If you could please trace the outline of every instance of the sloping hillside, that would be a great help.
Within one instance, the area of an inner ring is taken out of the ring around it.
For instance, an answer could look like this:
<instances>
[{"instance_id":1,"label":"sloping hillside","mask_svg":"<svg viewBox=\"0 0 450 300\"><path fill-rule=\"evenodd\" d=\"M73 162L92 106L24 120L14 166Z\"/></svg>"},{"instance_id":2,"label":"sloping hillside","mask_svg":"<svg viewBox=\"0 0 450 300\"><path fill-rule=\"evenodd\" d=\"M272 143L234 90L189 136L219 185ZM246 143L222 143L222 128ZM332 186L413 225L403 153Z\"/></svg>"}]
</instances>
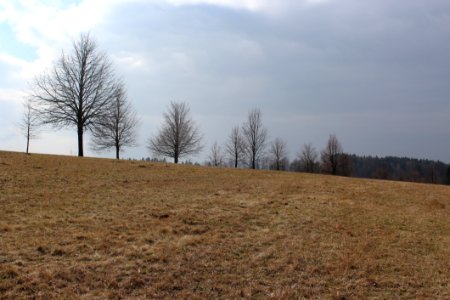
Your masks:
<instances>
[{"instance_id":1,"label":"sloping hillside","mask_svg":"<svg viewBox=\"0 0 450 300\"><path fill-rule=\"evenodd\" d=\"M35 297L43 299L56 298L143 298L313 298L360 299L409 298L450 299L450 187L383 181L375 181L293 173L222 169L163 164L0 152L0 298L11 299Z\"/></svg>"}]
</instances>

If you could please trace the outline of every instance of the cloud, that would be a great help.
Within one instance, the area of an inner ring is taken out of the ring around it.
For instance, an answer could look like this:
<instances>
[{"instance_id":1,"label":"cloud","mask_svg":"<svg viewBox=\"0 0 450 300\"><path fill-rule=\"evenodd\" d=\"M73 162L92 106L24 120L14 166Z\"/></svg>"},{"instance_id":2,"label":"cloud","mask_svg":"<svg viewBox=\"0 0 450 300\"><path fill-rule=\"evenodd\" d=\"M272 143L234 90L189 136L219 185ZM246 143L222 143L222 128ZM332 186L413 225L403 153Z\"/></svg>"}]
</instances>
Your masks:
<instances>
[{"instance_id":1,"label":"cloud","mask_svg":"<svg viewBox=\"0 0 450 300\"><path fill-rule=\"evenodd\" d=\"M3 63L13 67L17 67L21 68L27 65L27 61L9 54L3 53L0 52L0 63Z\"/></svg>"},{"instance_id":2,"label":"cloud","mask_svg":"<svg viewBox=\"0 0 450 300\"><path fill-rule=\"evenodd\" d=\"M165 0L169 3L175 5L212 5L232 8L235 9L243 9L255 12L260 12L268 14L272 14L283 13L287 12L294 8L299 8L305 6L324 4L331 1L329 0L259 0Z\"/></svg>"},{"instance_id":3,"label":"cloud","mask_svg":"<svg viewBox=\"0 0 450 300\"><path fill-rule=\"evenodd\" d=\"M26 95L24 92L16 89L0 88L0 102L7 102L18 103L16 104L22 103L22 102Z\"/></svg>"},{"instance_id":4,"label":"cloud","mask_svg":"<svg viewBox=\"0 0 450 300\"><path fill-rule=\"evenodd\" d=\"M19 42L29 46L36 52L36 58L24 63L20 58L11 56L7 57L4 53L0 53L0 58L23 68L20 72L24 79L29 79L49 66L59 56L61 49L65 49L69 48L73 40L82 32L90 31L101 25L111 11L118 5L125 2L124 0L87 0L67 3L63 1L37 0L18 0L16 1L2 1L0 4L0 22L8 25L15 34L15 37Z\"/></svg>"},{"instance_id":5,"label":"cloud","mask_svg":"<svg viewBox=\"0 0 450 300\"><path fill-rule=\"evenodd\" d=\"M0 3L0 22L8 24L15 33L17 40L36 49L38 56L36 60L37 69L47 64L58 53L59 49L68 47L73 39L81 32L93 30L107 20L112 11L120 6L141 3L148 3L150 2L142 0L85 0L74 2L39 0L19 0L15 1L4 1ZM328 1L322 0L305 0L301 1L283 0L274 1L270 0L152 0L151 3L163 5L164 3L177 6L194 5L208 5L247 10L249 11L270 13L290 10L294 6L322 3Z\"/></svg>"},{"instance_id":6,"label":"cloud","mask_svg":"<svg viewBox=\"0 0 450 300\"><path fill-rule=\"evenodd\" d=\"M265 0L207 0L167 0L168 3L175 5L213 5L217 6L228 7L238 9L246 9L252 11L258 11L266 9L275 1Z\"/></svg>"},{"instance_id":7,"label":"cloud","mask_svg":"<svg viewBox=\"0 0 450 300\"><path fill-rule=\"evenodd\" d=\"M25 43L38 47L50 41L57 42L69 39L81 31L86 31L91 29L100 23L117 1L98 1L86 0L76 4L63 5L64 2L60 1L19 0L17 1L4 1L0 6L3 12L2 19L13 27L19 40Z\"/></svg>"},{"instance_id":8,"label":"cloud","mask_svg":"<svg viewBox=\"0 0 450 300\"><path fill-rule=\"evenodd\" d=\"M450 134L440 113L450 111L448 97L450 90L448 83L450 63L450 43L448 39L450 32L449 1L441 0L426 3L422 0L410 0L406 6L403 1L315 0L99 0L62 1L48 0L0 1L0 22L12 28L19 45L26 44L36 55L21 56L20 52L0 52L0 117L13 119L3 113L15 104L19 105L26 82L49 67L62 49L70 51L72 41L82 31L91 31L102 49L109 53L117 69L126 82L129 97L144 119L141 135L143 141L156 127L168 101L187 101L205 133L206 141L226 139L229 128L244 120L249 109L256 106L262 110L272 137L280 136L288 140L293 154L305 142L311 141L320 149L330 132L336 132L343 140L346 150L369 154L390 153L390 144L401 143L403 135L421 142L437 140L437 132L443 136ZM144 146L131 152L137 157L148 156ZM436 151L434 157L450 159L447 153ZM366 147L364 142L372 137L377 141ZM402 125L390 131L397 119L402 121ZM425 147L418 145L417 152L427 153Z\"/></svg>"}]
</instances>

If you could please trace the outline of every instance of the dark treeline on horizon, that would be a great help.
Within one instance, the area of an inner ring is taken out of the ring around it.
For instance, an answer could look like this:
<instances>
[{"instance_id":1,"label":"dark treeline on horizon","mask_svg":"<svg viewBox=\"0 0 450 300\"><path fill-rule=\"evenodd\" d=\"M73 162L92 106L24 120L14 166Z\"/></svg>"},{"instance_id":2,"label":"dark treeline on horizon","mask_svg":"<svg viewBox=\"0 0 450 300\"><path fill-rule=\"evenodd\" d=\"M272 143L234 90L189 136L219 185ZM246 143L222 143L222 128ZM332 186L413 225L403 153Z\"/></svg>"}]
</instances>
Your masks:
<instances>
[{"instance_id":1,"label":"dark treeline on horizon","mask_svg":"<svg viewBox=\"0 0 450 300\"><path fill-rule=\"evenodd\" d=\"M389 156L385 157L371 156L363 156L352 154L343 154L345 157L345 168L338 168L338 175L359 178L377 179L399 181L423 183L443 184L450 185L450 165L443 162L426 159L420 159L405 157L399 157ZM299 160L293 160L292 162L288 162L281 171L300 172L308 172L302 168ZM275 166L270 162L270 159L266 159L260 162L260 169L271 170L276 170ZM319 162L316 162L313 171L308 173L328 174L330 173L322 169ZM167 159L159 159L147 157L141 159L144 161L167 162ZM200 165L200 163L187 160L182 164ZM232 168L232 163L221 165ZM204 165L212 166L208 161ZM247 168L243 165L242 168Z\"/></svg>"},{"instance_id":2,"label":"dark treeline on horizon","mask_svg":"<svg viewBox=\"0 0 450 300\"><path fill-rule=\"evenodd\" d=\"M403 157L392 157L394 156L383 157L363 156L351 155L351 175L354 177L393 180L428 183L445 184L450 184L450 165L444 163L440 161L436 161L425 159L419 159Z\"/></svg>"},{"instance_id":3,"label":"dark treeline on horizon","mask_svg":"<svg viewBox=\"0 0 450 300\"><path fill-rule=\"evenodd\" d=\"M418 159L414 158L389 156L385 157L371 156L361 156L353 154L346 154L344 153L340 155L341 161L336 175L360 178L379 179L401 181L440 184L450 184L450 165L442 162L426 159ZM297 160L295 160L289 164L289 171L294 171L305 172ZM316 162L313 173L319 173L330 174L322 167L320 162Z\"/></svg>"}]
</instances>

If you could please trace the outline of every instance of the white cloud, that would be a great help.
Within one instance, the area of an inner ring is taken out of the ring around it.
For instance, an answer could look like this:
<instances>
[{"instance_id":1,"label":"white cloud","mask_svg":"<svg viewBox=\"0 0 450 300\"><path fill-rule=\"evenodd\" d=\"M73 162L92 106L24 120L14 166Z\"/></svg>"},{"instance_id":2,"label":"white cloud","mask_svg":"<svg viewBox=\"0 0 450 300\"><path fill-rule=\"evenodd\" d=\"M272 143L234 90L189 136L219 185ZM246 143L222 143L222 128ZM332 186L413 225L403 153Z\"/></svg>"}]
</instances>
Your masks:
<instances>
[{"instance_id":1,"label":"white cloud","mask_svg":"<svg viewBox=\"0 0 450 300\"><path fill-rule=\"evenodd\" d=\"M18 106L20 102L21 103L26 95L24 92L16 89L2 88L0 88L0 103L3 102L12 102L17 104Z\"/></svg>"},{"instance_id":2,"label":"white cloud","mask_svg":"<svg viewBox=\"0 0 450 300\"><path fill-rule=\"evenodd\" d=\"M236 9L244 9L255 12L260 12L271 15L276 14L288 12L292 9L304 6L316 5L320 4L324 4L332 0L164 0L167 2L174 5L198 5L200 4L213 5L225 7L230 7Z\"/></svg>"},{"instance_id":3,"label":"white cloud","mask_svg":"<svg viewBox=\"0 0 450 300\"><path fill-rule=\"evenodd\" d=\"M86 0L77 5L73 4L66 7L59 1L20 0L14 1L3 2L0 7L3 11L3 15L2 19L12 26L19 40L32 46L38 47L50 41L57 42L63 41L80 32L89 30L102 21L104 16L108 13L110 9L117 1L98 1Z\"/></svg>"},{"instance_id":4,"label":"white cloud","mask_svg":"<svg viewBox=\"0 0 450 300\"><path fill-rule=\"evenodd\" d=\"M149 64L146 57L142 55L128 52L123 52L123 51L113 55L113 59L117 62L119 66L123 66L124 68L133 69L137 69L144 70L148 68Z\"/></svg>"},{"instance_id":5,"label":"white cloud","mask_svg":"<svg viewBox=\"0 0 450 300\"><path fill-rule=\"evenodd\" d=\"M167 0L168 3L175 5L195 5L202 4L222 6L242 9L246 9L254 11L259 10L267 6L268 2L269 3L273 1L261 0Z\"/></svg>"},{"instance_id":6,"label":"white cloud","mask_svg":"<svg viewBox=\"0 0 450 300\"><path fill-rule=\"evenodd\" d=\"M26 65L28 63L24 60L8 54L0 52L0 62L2 62L15 67L22 67Z\"/></svg>"},{"instance_id":7,"label":"white cloud","mask_svg":"<svg viewBox=\"0 0 450 300\"><path fill-rule=\"evenodd\" d=\"M20 90L27 88L27 84L37 75L49 68L60 54L62 49L69 49L72 41L82 32L93 30L107 19L108 14L113 8L126 0L86 0L73 4L64 5L63 1L43 0L19 0L15 1L0 1L0 22L8 25L14 34L17 41L30 47L30 51L34 51L33 60L27 60L13 55L0 52L0 62L9 67L2 70L5 78L12 82L14 86ZM130 54L125 55L119 55L129 67L137 68L145 66L145 61L140 57ZM0 91L0 101L9 101L18 98L13 89L4 90Z\"/></svg>"},{"instance_id":8,"label":"white cloud","mask_svg":"<svg viewBox=\"0 0 450 300\"><path fill-rule=\"evenodd\" d=\"M68 47L72 39L82 32L92 30L106 20L110 12L119 5L132 2L149 2L142 0L86 0L64 6L64 1L46 0L18 0L16 1L4 1L0 3L0 22L5 22L10 25L15 34L18 41L35 48L38 55L36 62L39 66L48 64L50 59L59 53L59 49ZM329 0L280 0L276 1L270 0L151 0L155 3L166 3L179 6L184 5L199 5L204 4L271 13L285 11L303 4L314 4L326 2Z\"/></svg>"},{"instance_id":9,"label":"white cloud","mask_svg":"<svg viewBox=\"0 0 450 300\"><path fill-rule=\"evenodd\" d=\"M61 49L67 49L70 45L72 40L82 32L90 31L103 22L112 8L124 0L115 0L111 1L101 0L87 0L83 1L78 4L63 5L63 1L25 0L20 0L16 1L2 1L0 4L0 21L9 25L14 33L16 40L35 49L36 57L33 61L27 62L17 57L0 54L0 60L21 68L20 75L23 79L28 80L48 67L60 53Z\"/></svg>"}]
</instances>

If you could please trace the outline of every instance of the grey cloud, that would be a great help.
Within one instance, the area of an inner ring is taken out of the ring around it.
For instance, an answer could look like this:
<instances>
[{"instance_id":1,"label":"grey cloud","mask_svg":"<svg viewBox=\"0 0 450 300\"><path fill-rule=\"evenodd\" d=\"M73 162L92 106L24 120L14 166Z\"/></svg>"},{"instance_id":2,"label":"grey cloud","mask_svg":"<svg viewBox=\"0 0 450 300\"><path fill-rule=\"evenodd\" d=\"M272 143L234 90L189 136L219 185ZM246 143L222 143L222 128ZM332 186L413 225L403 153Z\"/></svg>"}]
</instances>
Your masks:
<instances>
[{"instance_id":1,"label":"grey cloud","mask_svg":"<svg viewBox=\"0 0 450 300\"><path fill-rule=\"evenodd\" d=\"M130 45L119 45L131 52L135 49L146 49L150 59L154 58L159 72L148 78L133 78L132 86L140 85L140 94L146 93L148 101L156 101L158 105L147 104L149 108L161 111L166 102L175 99L190 101L207 131L206 136L209 141L225 139L229 129L239 118L243 120L248 110L256 106L261 108L272 135L285 135L291 143L291 154L305 142L312 141L321 147L328 134L336 131L348 143L347 151L371 154L389 154L389 150L417 148L410 154L450 160L445 150L433 151L421 144L433 143L439 146L444 132L435 127L422 130L423 122L434 123L437 112L450 111L450 88L448 84L450 63L448 53L450 43L447 38L450 25L448 13L450 5L442 1L431 4L420 1L397 2L387 1L332 1L327 4L293 9L282 17L274 18L249 12L206 6L177 7L145 5L139 8L131 7L119 11L124 21L114 17L111 24L118 37L130 37ZM173 57L173 53L182 53L190 64L187 70ZM378 143L359 143L371 134ZM288 115L289 123L278 121ZM370 119L357 117L371 113ZM434 132L442 132L433 138L428 137ZM382 123L399 129L393 131ZM132 15L133 24L129 23Z\"/></svg>"}]
</instances>

